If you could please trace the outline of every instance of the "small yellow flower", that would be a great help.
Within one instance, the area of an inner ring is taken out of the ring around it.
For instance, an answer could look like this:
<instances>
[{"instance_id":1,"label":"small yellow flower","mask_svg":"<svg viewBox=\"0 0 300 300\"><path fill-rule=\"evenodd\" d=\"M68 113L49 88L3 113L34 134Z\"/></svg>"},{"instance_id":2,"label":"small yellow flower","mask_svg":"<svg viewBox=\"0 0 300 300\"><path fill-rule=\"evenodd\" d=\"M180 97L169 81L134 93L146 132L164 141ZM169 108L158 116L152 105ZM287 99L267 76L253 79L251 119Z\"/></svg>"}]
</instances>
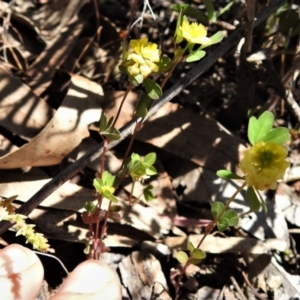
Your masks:
<instances>
[{"instance_id":1,"label":"small yellow flower","mask_svg":"<svg viewBox=\"0 0 300 300\"><path fill-rule=\"evenodd\" d=\"M243 172L246 176L245 179L248 186L252 186L259 190L274 189L277 187L277 181L283 178L285 172L290 163L285 160L287 156L287 150L281 145L276 144L272 142L266 142L260 141L251 148L244 153L244 157L240 163L239 166Z\"/></svg>"},{"instance_id":2,"label":"small yellow flower","mask_svg":"<svg viewBox=\"0 0 300 300\"><path fill-rule=\"evenodd\" d=\"M180 28L183 38L189 43L196 44L208 45L210 42L210 40L207 36L207 31L205 27L201 24L199 24L196 22L191 23L188 21L186 16L183 16L183 20L181 25Z\"/></svg>"},{"instance_id":3,"label":"small yellow flower","mask_svg":"<svg viewBox=\"0 0 300 300\"><path fill-rule=\"evenodd\" d=\"M161 52L158 48L157 44L149 42L147 38L143 38L138 40L131 40L129 44L130 48L125 54L124 61L124 65L132 76L142 74L144 78L148 77L152 73L156 73L160 70L157 64L160 60Z\"/></svg>"}]
</instances>

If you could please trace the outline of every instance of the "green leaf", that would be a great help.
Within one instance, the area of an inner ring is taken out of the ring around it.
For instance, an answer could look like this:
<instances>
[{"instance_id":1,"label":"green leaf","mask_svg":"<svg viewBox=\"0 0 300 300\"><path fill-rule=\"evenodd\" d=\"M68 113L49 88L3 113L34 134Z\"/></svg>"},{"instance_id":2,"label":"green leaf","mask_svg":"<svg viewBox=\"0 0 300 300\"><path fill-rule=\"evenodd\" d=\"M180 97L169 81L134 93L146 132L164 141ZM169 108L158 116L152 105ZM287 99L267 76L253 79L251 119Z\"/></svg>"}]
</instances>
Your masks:
<instances>
[{"instance_id":1,"label":"green leaf","mask_svg":"<svg viewBox=\"0 0 300 300\"><path fill-rule=\"evenodd\" d=\"M139 99L135 109L135 114L140 117L145 117L147 115L149 106L151 105L152 101L146 94L142 93L141 97Z\"/></svg>"},{"instance_id":2,"label":"green leaf","mask_svg":"<svg viewBox=\"0 0 300 300\"><path fill-rule=\"evenodd\" d=\"M149 78L148 77L144 79L144 84L146 92L146 93L151 99L155 100L159 99L162 95L162 91L159 85L155 82Z\"/></svg>"},{"instance_id":3,"label":"green leaf","mask_svg":"<svg viewBox=\"0 0 300 300\"><path fill-rule=\"evenodd\" d=\"M140 155L136 153L132 153L131 158L132 161L141 161L141 159Z\"/></svg>"},{"instance_id":4,"label":"green leaf","mask_svg":"<svg viewBox=\"0 0 300 300\"><path fill-rule=\"evenodd\" d=\"M118 203L118 201L116 197L110 192L107 190L102 190L102 193L101 194L106 198L112 202L117 203Z\"/></svg>"},{"instance_id":5,"label":"green leaf","mask_svg":"<svg viewBox=\"0 0 300 300\"><path fill-rule=\"evenodd\" d=\"M102 174L102 180L104 185L106 186L113 187L114 182L115 178L115 176L113 176L110 172L106 171L105 170Z\"/></svg>"},{"instance_id":6,"label":"green leaf","mask_svg":"<svg viewBox=\"0 0 300 300\"><path fill-rule=\"evenodd\" d=\"M215 220L219 214L220 214L224 207L224 204L221 202L217 202L213 203L213 204L211 208L211 211L214 218Z\"/></svg>"},{"instance_id":7,"label":"green leaf","mask_svg":"<svg viewBox=\"0 0 300 300\"><path fill-rule=\"evenodd\" d=\"M216 20L216 13L213 5L213 1L211 0L203 0L203 2L205 5L209 21L214 23Z\"/></svg>"},{"instance_id":8,"label":"green leaf","mask_svg":"<svg viewBox=\"0 0 300 300\"><path fill-rule=\"evenodd\" d=\"M146 175L151 176L158 174L157 173L157 171L155 167L151 166L149 167L147 167L146 170Z\"/></svg>"},{"instance_id":9,"label":"green leaf","mask_svg":"<svg viewBox=\"0 0 300 300\"><path fill-rule=\"evenodd\" d=\"M135 115L138 117L145 118L148 113L148 111L146 105L142 103L140 103L137 107L135 111Z\"/></svg>"},{"instance_id":10,"label":"green leaf","mask_svg":"<svg viewBox=\"0 0 300 300\"><path fill-rule=\"evenodd\" d=\"M218 172L216 173L218 177L225 179L243 179L243 177L239 176L233 172L232 172L228 170L218 170L220 171L216 171Z\"/></svg>"},{"instance_id":11,"label":"green leaf","mask_svg":"<svg viewBox=\"0 0 300 300\"><path fill-rule=\"evenodd\" d=\"M176 255L177 260L181 263L184 264L187 262L189 257L188 256L185 252L181 251L178 251Z\"/></svg>"},{"instance_id":12,"label":"green leaf","mask_svg":"<svg viewBox=\"0 0 300 300\"><path fill-rule=\"evenodd\" d=\"M227 218L222 218L218 223L217 221L217 226L219 231L224 231L228 228L229 224L229 222Z\"/></svg>"},{"instance_id":13,"label":"green leaf","mask_svg":"<svg viewBox=\"0 0 300 300\"><path fill-rule=\"evenodd\" d=\"M113 116L111 117L110 118L107 123L107 127L111 127L112 123L113 123L114 117Z\"/></svg>"},{"instance_id":14,"label":"green leaf","mask_svg":"<svg viewBox=\"0 0 300 300\"><path fill-rule=\"evenodd\" d=\"M172 10L179 12L180 12L181 9L183 9L183 13L188 16L193 18L197 19L197 21L203 24L208 24L208 20L207 16L201 11L202 10L196 9L186 4L177 4L172 7Z\"/></svg>"},{"instance_id":15,"label":"green leaf","mask_svg":"<svg viewBox=\"0 0 300 300\"><path fill-rule=\"evenodd\" d=\"M101 135L102 135L109 139L110 140L119 140L121 136L119 130L117 130L117 129L113 127L108 127L110 128L106 128L103 132L102 130Z\"/></svg>"},{"instance_id":16,"label":"green leaf","mask_svg":"<svg viewBox=\"0 0 300 300\"><path fill-rule=\"evenodd\" d=\"M265 213L267 213L267 208L266 204L261 195L259 191L255 189L256 193L259 197L261 205Z\"/></svg>"},{"instance_id":17,"label":"green leaf","mask_svg":"<svg viewBox=\"0 0 300 300\"><path fill-rule=\"evenodd\" d=\"M129 75L128 74L130 82L135 86L139 86L142 82L143 84L144 78L142 74L139 74L135 76Z\"/></svg>"},{"instance_id":18,"label":"green leaf","mask_svg":"<svg viewBox=\"0 0 300 300\"><path fill-rule=\"evenodd\" d=\"M210 39L210 43L207 45L210 46L214 44L219 43L223 40L224 36L224 35L223 31L219 31L217 32L212 36L208 39Z\"/></svg>"},{"instance_id":19,"label":"green leaf","mask_svg":"<svg viewBox=\"0 0 300 300\"><path fill-rule=\"evenodd\" d=\"M206 52L202 50L197 50L193 52L188 55L186 59L186 62L192 62L197 61L201 59L205 56Z\"/></svg>"},{"instance_id":20,"label":"green leaf","mask_svg":"<svg viewBox=\"0 0 300 300\"><path fill-rule=\"evenodd\" d=\"M246 198L248 203L251 210L251 211L255 212L260 210L261 204L253 187L251 186L249 186L246 193Z\"/></svg>"},{"instance_id":21,"label":"green leaf","mask_svg":"<svg viewBox=\"0 0 300 300\"><path fill-rule=\"evenodd\" d=\"M93 185L98 192L101 193L102 189L102 188L104 185L102 179L98 178L95 178L93 181Z\"/></svg>"},{"instance_id":22,"label":"green leaf","mask_svg":"<svg viewBox=\"0 0 300 300\"><path fill-rule=\"evenodd\" d=\"M152 153L148 153L144 158L143 163L145 166L151 166L155 163L156 159L156 153L154 152L150 152Z\"/></svg>"},{"instance_id":23,"label":"green leaf","mask_svg":"<svg viewBox=\"0 0 300 300\"><path fill-rule=\"evenodd\" d=\"M159 69L159 73L164 73L170 70L170 69L172 65L172 60L168 57L165 56L161 57L161 58L159 63L155 63L158 65Z\"/></svg>"},{"instance_id":24,"label":"green leaf","mask_svg":"<svg viewBox=\"0 0 300 300\"><path fill-rule=\"evenodd\" d=\"M197 248L195 249L191 252L192 256L192 258L197 259L203 260L206 256L206 253L202 250Z\"/></svg>"},{"instance_id":25,"label":"green leaf","mask_svg":"<svg viewBox=\"0 0 300 300\"><path fill-rule=\"evenodd\" d=\"M148 202L153 200L154 198L152 190L153 190L153 186L152 185L148 185L148 186L144 188L143 193L143 195L146 201Z\"/></svg>"},{"instance_id":26,"label":"green leaf","mask_svg":"<svg viewBox=\"0 0 300 300\"><path fill-rule=\"evenodd\" d=\"M290 140L290 134L288 129L284 127L278 127L273 129L262 138L262 141L267 142L272 142L281 145L285 144L286 142Z\"/></svg>"},{"instance_id":27,"label":"green leaf","mask_svg":"<svg viewBox=\"0 0 300 300\"><path fill-rule=\"evenodd\" d=\"M225 218L228 220L228 225L231 226L236 226L238 224L239 220L239 218L237 212L233 210L230 209L228 210L223 214L222 219Z\"/></svg>"},{"instance_id":28,"label":"green leaf","mask_svg":"<svg viewBox=\"0 0 300 300\"><path fill-rule=\"evenodd\" d=\"M95 207L95 205L92 201L88 201L84 204L84 208L88 213L92 213Z\"/></svg>"},{"instance_id":29,"label":"green leaf","mask_svg":"<svg viewBox=\"0 0 300 300\"><path fill-rule=\"evenodd\" d=\"M130 176L133 178L138 178L144 176L146 173L146 169L140 161L133 161L133 163L130 169Z\"/></svg>"},{"instance_id":30,"label":"green leaf","mask_svg":"<svg viewBox=\"0 0 300 300\"><path fill-rule=\"evenodd\" d=\"M112 212L118 212L122 210L122 207L119 205L112 205L109 207L109 211Z\"/></svg>"},{"instance_id":31,"label":"green leaf","mask_svg":"<svg viewBox=\"0 0 300 300\"><path fill-rule=\"evenodd\" d=\"M191 260L190 258L190 263L196 265L197 265L202 262L202 259L198 259L192 258Z\"/></svg>"},{"instance_id":32,"label":"green leaf","mask_svg":"<svg viewBox=\"0 0 300 300\"><path fill-rule=\"evenodd\" d=\"M217 13L217 18L218 18L227 11L229 10L234 3L235 2L234 0L230 2L223 8Z\"/></svg>"},{"instance_id":33,"label":"green leaf","mask_svg":"<svg viewBox=\"0 0 300 300\"><path fill-rule=\"evenodd\" d=\"M259 118L251 117L249 121L248 130L248 138L251 144L253 145L262 140L263 137L272 129L274 122L274 117L272 113L268 111L265 111Z\"/></svg>"},{"instance_id":34,"label":"green leaf","mask_svg":"<svg viewBox=\"0 0 300 300\"><path fill-rule=\"evenodd\" d=\"M102 112L101 114L99 127L100 127L99 130L100 135L101 133L101 132L105 130L107 127L107 119L106 115Z\"/></svg>"},{"instance_id":35,"label":"green leaf","mask_svg":"<svg viewBox=\"0 0 300 300\"><path fill-rule=\"evenodd\" d=\"M182 23L184 11L187 9L185 8L189 5L183 5L180 7L178 7L179 11L178 9L179 15L177 20L176 29L174 35L174 43L177 44L182 42L183 38L182 29L181 31L180 27Z\"/></svg>"},{"instance_id":36,"label":"green leaf","mask_svg":"<svg viewBox=\"0 0 300 300\"><path fill-rule=\"evenodd\" d=\"M191 254L195 249L195 247L194 246L189 240L188 245L188 249L190 252Z\"/></svg>"}]
</instances>

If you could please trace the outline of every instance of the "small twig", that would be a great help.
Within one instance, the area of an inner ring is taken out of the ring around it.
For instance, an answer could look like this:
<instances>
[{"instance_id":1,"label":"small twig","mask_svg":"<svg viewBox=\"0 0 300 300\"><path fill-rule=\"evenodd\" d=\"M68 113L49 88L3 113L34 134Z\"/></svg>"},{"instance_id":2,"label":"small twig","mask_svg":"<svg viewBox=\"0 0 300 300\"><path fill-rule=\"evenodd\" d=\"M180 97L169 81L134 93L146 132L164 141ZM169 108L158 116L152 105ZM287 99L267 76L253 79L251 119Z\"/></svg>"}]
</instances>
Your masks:
<instances>
[{"instance_id":1,"label":"small twig","mask_svg":"<svg viewBox=\"0 0 300 300\"><path fill-rule=\"evenodd\" d=\"M253 286L250 282L248 278L248 277L244 271L241 272L241 273L244 278L245 281L251 290L252 293L257 297L262 300L267 300L266 298L262 296L255 290Z\"/></svg>"},{"instance_id":2,"label":"small twig","mask_svg":"<svg viewBox=\"0 0 300 300\"><path fill-rule=\"evenodd\" d=\"M163 94L161 98L155 102L153 106L150 110L146 118L147 119L153 115L157 110L176 96L185 88L213 65L217 60L234 47L236 46L244 31L244 26L241 26L218 47L191 70L179 81ZM92 149L79 159L56 176L49 182L45 185L25 203L16 211L20 214L27 215L40 204L43 200L49 196L64 183L73 177L91 162L99 157L102 154L103 142ZM108 150L113 148L131 134L136 125L138 118L134 118L120 129L121 137L119 140L111 142L108 146ZM275 0L263 11L259 15L254 25L256 26L268 18L268 16L284 3L284 0ZM0 234L7 230L12 224L4 221L0 223Z\"/></svg>"},{"instance_id":3,"label":"small twig","mask_svg":"<svg viewBox=\"0 0 300 300\"><path fill-rule=\"evenodd\" d=\"M251 0L247 0L246 3L247 3L246 8L247 21L246 34L244 48L244 54L248 54L251 53L252 49L252 38L254 25L255 11L255 3L256 1Z\"/></svg>"},{"instance_id":4,"label":"small twig","mask_svg":"<svg viewBox=\"0 0 300 300\"><path fill-rule=\"evenodd\" d=\"M230 276L230 279L236 290L241 298L241 300L247 300L247 299L244 294L237 282L233 276Z\"/></svg>"}]
</instances>

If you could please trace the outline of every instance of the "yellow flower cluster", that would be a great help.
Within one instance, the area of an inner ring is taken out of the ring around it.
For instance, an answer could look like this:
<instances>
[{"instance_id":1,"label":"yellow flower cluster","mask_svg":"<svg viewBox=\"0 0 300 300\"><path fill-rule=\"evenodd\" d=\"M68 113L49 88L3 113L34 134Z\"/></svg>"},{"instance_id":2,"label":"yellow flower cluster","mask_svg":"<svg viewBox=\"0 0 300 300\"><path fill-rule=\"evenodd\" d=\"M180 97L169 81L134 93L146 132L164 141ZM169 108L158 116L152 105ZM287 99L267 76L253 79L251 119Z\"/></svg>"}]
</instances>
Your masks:
<instances>
[{"instance_id":1,"label":"yellow flower cluster","mask_svg":"<svg viewBox=\"0 0 300 300\"><path fill-rule=\"evenodd\" d=\"M130 75L134 76L142 74L144 78L148 77L151 73L156 73L160 70L157 64L160 60L161 52L158 48L157 44L149 42L147 38L142 38L137 40L131 40L129 44L130 48L125 54L124 59L124 65Z\"/></svg>"},{"instance_id":2,"label":"yellow flower cluster","mask_svg":"<svg viewBox=\"0 0 300 300\"><path fill-rule=\"evenodd\" d=\"M184 17L183 15L183 20L181 25L180 27L181 33L184 39L189 43L196 44L207 45L210 43L210 39L207 36L207 31L205 27L201 24L199 24L196 22L190 23L185 15Z\"/></svg>"},{"instance_id":3,"label":"yellow flower cluster","mask_svg":"<svg viewBox=\"0 0 300 300\"><path fill-rule=\"evenodd\" d=\"M21 235L25 236L27 244L28 242L32 244L34 249L36 249L42 252L53 252L53 249L51 249L48 243L48 241L42 234L38 233L35 232L33 228L36 225L32 225L26 224L25 220L27 217L23 215L17 214L9 214L5 207L1 206L0 207L0 221L5 220L15 224L14 227L18 230L16 236Z\"/></svg>"},{"instance_id":4,"label":"yellow flower cluster","mask_svg":"<svg viewBox=\"0 0 300 300\"><path fill-rule=\"evenodd\" d=\"M277 187L277 182L279 179L283 179L284 174L290 163L285 160L288 153L285 147L281 145L276 144L272 142L266 142L260 141L251 148L244 153L244 157L240 163L239 166L243 172L246 176L245 179L248 186L252 186L259 190L274 189Z\"/></svg>"}]
</instances>

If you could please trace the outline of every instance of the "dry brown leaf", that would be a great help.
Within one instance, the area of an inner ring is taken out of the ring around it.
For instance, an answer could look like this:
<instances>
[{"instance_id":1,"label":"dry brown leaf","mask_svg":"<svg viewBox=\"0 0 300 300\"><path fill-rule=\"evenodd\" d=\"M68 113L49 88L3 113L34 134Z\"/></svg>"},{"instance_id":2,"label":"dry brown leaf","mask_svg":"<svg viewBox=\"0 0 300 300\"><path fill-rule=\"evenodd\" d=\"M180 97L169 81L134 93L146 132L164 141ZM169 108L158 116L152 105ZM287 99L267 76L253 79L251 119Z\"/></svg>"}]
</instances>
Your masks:
<instances>
[{"instance_id":1,"label":"dry brown leaf","mask_svg":"<svg viewBox=\"0 0 300 300\"><path fill-rule=\"evenodd\" d=\"M32 92L29 87L24 84L18 79L10 75L0 67L0 124L10 131L20 136L27 138L31 138L41 131L53 115L54 110L50 107L41 99Z\"/></svg>"},{"instance_id":2,"label":"dry brown leaf","mask_svg":"<svg viewBox=\"0 0 300 300\"><path fill-rule=\"evenodd\" d=\"M17 199L25 202L40 189L51 180L43 172L36 168L33 168L30 172L22 174L21 177L19 172L15 170L0 170L0 177L4 178L0 184L0 195L6 197L10 197L14 195L18 195ZM86 201L94 200L93 194L93 190L81 187L68 181L67 181L43 201L41 205L43 207L50 207L58 209L70 210L76 212L78 212L84 205Z\"/></svg>"},{"instance_id":3,"label":"dry brown leaf","mask_svg":"<svg viewBox=\"0 0 300 300\"><path fill-rule=\"evenodd\" d=\"M98 120L100 116L100 98L103 94L101 86L78 75L73 75L71 79L71 84L68 93L60 107L56 112L54 116L43 130L27 144L23 146L16 151L4 156L0 158L0 168L5 169L19 168L31 166L41 166L54 165L60 163L63 158L79 145L82 140L89 136L87 125Z\"/></svg>"}]
</instances>

